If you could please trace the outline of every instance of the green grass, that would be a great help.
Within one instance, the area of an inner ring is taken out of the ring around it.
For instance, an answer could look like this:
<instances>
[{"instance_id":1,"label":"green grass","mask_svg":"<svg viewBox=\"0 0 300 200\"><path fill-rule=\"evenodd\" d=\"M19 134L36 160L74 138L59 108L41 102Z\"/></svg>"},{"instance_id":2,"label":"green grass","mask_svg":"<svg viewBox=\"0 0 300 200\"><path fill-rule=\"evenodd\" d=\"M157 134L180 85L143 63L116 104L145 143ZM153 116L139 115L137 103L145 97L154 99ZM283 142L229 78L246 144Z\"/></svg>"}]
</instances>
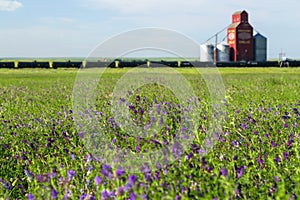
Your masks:
<instances>
[{"instance_id":1,"label":"green grass","mask_svg":"<svg viewBox=\"0 0 300 200\"><path fill-rule=\"evenodd\" d=\"M191 106L197 110L197 129L193 133L196 137L192 146L188 148L182 158L160 169L147 173L140 171L134 175L139 179L133 185L128 185L131 173L127 170L120 176L115 175L117 169L113 168L106 173L101 173L105 167L101 162L88 158L89 153L78 135L81 130L74 121L75 114L72 105L72 92L78 69L24 69L20 70L0 69L0 199L27 199L28 194L33 194L36 199L50 199L56 197L53 193L57 191L57 199L63 199L65 195L70 194L70 199L85 199L104 197L104 191L115 192L114 198L121 199L133 198L134 194L139 199L146 196L150 199L203 199L293 199L300 196L300 137L299 126L300 114L295 111L300 109L300 68L219 68L225 88L226 94L222 103L225 108L225 118L218 136L219 140L210 152L202 157L199 149L205 138L212 114L219 115L212 112L206 85L195 69L177 69L190 83L195 93L201 100ZM135 91L130 101L134 108L130 112L131 120L138 120L145 125L150 120L146 110L155 107L154 98L161 107L167 105L165 125L172 128L159 130L156 135L151 137L160 141L167 139L171 141L179 125L177 119L186 112L183 103L182 110L175 106L178 100L168 89L152 84ZM114 144L131 151L138 152L134 147L139 146L141 151L158 147L144 137L138 146L137 138L120 129L111 120L112 115L108 102L115 84L129 69L106 69L98 85L97 100L92 108L103 113L102 118L97 115L97 119L110 141L116 139ZM83 115L85 120L96 115L89 107ZM95 71L89 70L85 75L96 76ZM99 185L94 181L96 177L102 178ZM146 100L137 100L137 96L146 96ZM77 173L74 177L70 176L70 169ZM139 114L141 109L145 110L145 114ZM208 74L215 73L208 70L204 71ZM173 76L171 72L164 76ZM121 195L121 188L126 188ZM135 115L134 110L139 111ZM175 79L174 84L178 84Z\"/></svg>"}]
</instances>

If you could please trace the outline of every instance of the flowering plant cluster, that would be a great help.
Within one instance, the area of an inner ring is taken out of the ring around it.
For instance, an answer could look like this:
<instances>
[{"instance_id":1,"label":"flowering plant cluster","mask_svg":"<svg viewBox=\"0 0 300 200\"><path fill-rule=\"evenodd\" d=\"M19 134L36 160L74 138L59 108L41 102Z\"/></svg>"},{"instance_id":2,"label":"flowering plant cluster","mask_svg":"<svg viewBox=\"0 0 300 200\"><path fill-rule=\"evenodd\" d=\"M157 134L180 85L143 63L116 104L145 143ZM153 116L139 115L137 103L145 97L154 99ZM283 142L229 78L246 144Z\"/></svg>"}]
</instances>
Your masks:
<instances>
[{"instance_id":1,"label":"flowering plant cluster","mask_svg":"<svg viewBox=\"0 0 300 200\"><path fill-rule=\"evenodd\" d=\"M194 140L184 149L180 148L180 141L171 146L169 154L175 159L171 163L156 163L157 167L153 168L146 163L140 167L138 171L133 172L126 166L115 166L87 150L83 142L86 133L78 131L82 125L74 122L74 112L71 106L72 85L76 72L71 70L52 72L44 71L34 72L30 71L10 72L15 74L0 79L0 196L9 199L79 199L83 200L94 199L216 199L300 199L300 129L299 70L294 70L294 74L279 71L274 75L258 75L249 69L247 76L226 68L222 73L226 88L227 95L221 102L226 108L222 131L213 134L217 141L214 147L204 155L202 145L206 141L211 118L215 116L209 103L209 95L202 80L193 74L193 69L182 70L196 91L198 96L187 100L187 105L181 105L174 96L158 86L146 86L142 90L133 92L128 109L132 121L135 126L153 131L151 135L144 136L128 134L119 127L110 111L109 92L119 76L112 68L104 77L106 84L100 86L96 108L88 108L80 115L98 121L110 142L111 148L124 149L134 153L152 151L176 140L176 130L185 132L187 127L179 126L183 116L192 108L197 110L197 115L192 119L197 120ZM149 115L150 108L163 114L163 118L155 118ZM164 127L156 131L150 126L154 125Z\"/></svg>"}]
</instances>

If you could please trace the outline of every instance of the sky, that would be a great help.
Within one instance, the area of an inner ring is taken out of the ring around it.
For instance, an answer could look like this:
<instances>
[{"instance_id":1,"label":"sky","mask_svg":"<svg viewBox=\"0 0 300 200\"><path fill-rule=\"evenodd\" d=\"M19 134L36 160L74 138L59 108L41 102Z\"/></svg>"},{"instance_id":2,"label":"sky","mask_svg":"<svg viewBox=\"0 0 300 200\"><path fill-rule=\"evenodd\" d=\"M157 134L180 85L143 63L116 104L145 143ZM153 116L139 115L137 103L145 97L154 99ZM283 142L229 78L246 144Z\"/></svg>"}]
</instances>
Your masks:
<instances>
[{"instance_id":1,"label":"sky","mask_svg":"<svg viewBox=\"0 0 300 200\"><path fill-rule=\"evenodd\" d=\"M250 24L263 35L268 38L268 58L277 58L281 51L285 52L288 58L300 58L300 29L299 25L300 21L300 0L294 0L195 0L80 0L53 0L49 1L41 0L0 0L0 58L17 57L87 57L95 47L110 38L124 32L145 27L153 27L172 30L179 32L201 44L231 23L231 14L237 11L244 10L248 11ZM219 42L226 37L226 32L224 31L218 35Z\"/></svg>"}]
</instances>

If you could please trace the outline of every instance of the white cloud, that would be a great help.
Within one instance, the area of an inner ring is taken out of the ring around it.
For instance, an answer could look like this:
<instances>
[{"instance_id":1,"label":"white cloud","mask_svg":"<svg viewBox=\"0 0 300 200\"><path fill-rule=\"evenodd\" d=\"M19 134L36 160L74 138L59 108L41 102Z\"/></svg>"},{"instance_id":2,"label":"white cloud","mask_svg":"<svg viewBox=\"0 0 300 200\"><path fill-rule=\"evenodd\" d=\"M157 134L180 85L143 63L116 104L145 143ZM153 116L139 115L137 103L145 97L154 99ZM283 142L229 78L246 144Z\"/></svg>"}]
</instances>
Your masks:
<instances>
[{"instance_id":1,"label":"white cloud","mask_svg":"<svg viewBox=\"0 0 300 200\"><path fill-rule=\"evenodd\" d=\"M22 7L22 3L18 1L12 0L0 0L0 11L14 11L19 8Z\"/></svg>"}]
</instances>

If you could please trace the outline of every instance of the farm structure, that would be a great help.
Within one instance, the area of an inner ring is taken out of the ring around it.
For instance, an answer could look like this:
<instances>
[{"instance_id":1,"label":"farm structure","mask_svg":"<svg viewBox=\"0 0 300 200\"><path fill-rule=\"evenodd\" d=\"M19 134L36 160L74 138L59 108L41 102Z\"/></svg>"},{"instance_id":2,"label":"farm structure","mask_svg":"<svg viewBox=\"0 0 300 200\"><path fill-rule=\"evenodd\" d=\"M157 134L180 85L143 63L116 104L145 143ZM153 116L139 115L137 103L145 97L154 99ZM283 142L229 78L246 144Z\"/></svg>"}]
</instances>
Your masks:
<instances>
[{"instance_id":1,"label":"farm structure","mask_svg":"<svg viewBox=\"0 0 300 200\"><path fill-rule=\"evenodd\" d=\"M238 11L232 14L231 20L231 24L220 31L207 40L205 43L200 46L201 52L200 61L210 61L215 63L220 62L267 62L267 38L253 28L249 21L248 13L244 10L242 11ZM218 43L218 35L226 30L226 37L224 38L228 41L223 41L220 43ZM208 41L213 38L215 38L215 44L213 45ZM254 36L254 29L257 32Z\"/></svg>"},{"instance_id":2,"label":"farm structure","mask_svg":"<svg viewBox=\"0 0 300 200\"><path fill-rule=\"evenodd\" d=\"M254 59L254 55L253 57L254 52L253 43L254 39L253 38L253 28L248 21L248 13L245 11L241 11L234 13L232 16L232 24L228 27L227 32L228 38L228 42L230 49L230 61L253 61Z\"/></svg>"}]
</instances>

